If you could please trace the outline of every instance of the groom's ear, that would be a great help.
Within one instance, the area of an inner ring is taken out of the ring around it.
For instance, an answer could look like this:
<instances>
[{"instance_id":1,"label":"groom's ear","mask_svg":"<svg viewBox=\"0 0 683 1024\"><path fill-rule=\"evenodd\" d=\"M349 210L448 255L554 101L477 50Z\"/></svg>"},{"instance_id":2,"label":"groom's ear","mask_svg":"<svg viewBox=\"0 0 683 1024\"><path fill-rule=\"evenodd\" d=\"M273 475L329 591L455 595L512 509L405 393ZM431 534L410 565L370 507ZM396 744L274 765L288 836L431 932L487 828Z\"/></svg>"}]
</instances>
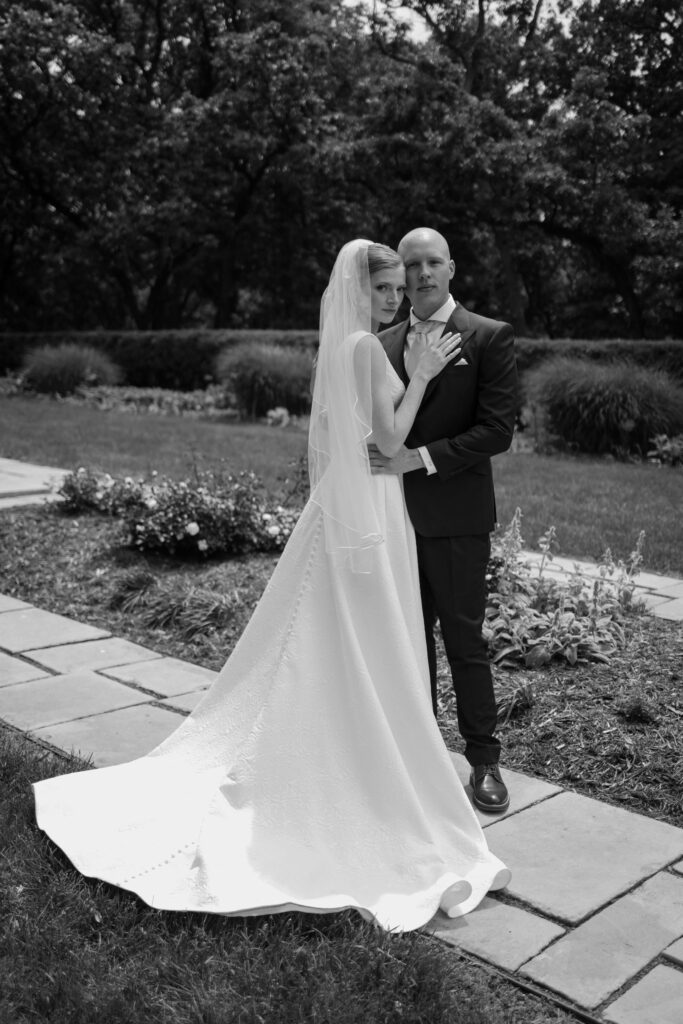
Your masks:
<instances>
[{"instance_id":1,"label":"groom's ear","mask_svg":"<svg viewBox=\"0 0 683 1024\"><path fill-rule=\"evenodd\" d=\"M456 267L454 262L451 258L451 260L449 260L449 279L453 279L455 272Z\"/></svg>"}]
</instances>

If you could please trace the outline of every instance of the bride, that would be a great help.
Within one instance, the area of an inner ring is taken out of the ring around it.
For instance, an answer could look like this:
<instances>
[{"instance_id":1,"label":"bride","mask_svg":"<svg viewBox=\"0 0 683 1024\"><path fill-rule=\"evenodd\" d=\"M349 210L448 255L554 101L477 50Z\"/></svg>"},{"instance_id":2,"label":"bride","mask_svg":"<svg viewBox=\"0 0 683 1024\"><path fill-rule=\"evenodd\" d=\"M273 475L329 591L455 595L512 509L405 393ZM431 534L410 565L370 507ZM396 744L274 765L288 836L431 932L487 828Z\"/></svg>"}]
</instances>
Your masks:
<instances>
[{"instance_id":1,"label":"bride","mask_svg":"<svg viewBox=\"0 0 683 1024\"><path fill-rule=\"evenodd\" d=\"M357 239L341 248L322 300L320 342L309 437L311 495L258 606L230 658L198 707L169 738L147 755L129 763L57 777L34 784L38 825L60 846L80 872L131 891L155 908L244 916L293 910L319 912L354 908L386 930L408 931L427 924L439 907L452 917L471 911L489 890L507 885L509 870L490 852L436 724L432 710L413 530L406 514L399 477L371 475L365 446L371 440L387 455L401 447L429 382L458 354L459 336L445 335L425 353L406 390L372 331L391 318L405 288L404 268L397 254L384 246Z\"/></svg>"}]
</instances>

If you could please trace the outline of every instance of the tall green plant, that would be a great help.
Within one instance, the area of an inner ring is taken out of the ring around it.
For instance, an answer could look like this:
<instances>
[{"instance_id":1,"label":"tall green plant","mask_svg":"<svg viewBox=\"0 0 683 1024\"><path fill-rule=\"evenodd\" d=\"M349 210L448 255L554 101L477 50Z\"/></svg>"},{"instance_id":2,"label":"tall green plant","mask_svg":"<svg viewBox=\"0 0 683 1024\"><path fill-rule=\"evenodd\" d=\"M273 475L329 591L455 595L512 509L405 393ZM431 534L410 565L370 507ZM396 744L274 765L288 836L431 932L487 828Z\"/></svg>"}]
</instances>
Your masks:
<instances>
[{"instance_id":1,"label":"tall green plant","mask_svg":"<svg viewBox=\"0 0 683 1024\"><path fill-rule=\"evenodd\" d=\"M283 407L293 414L307 413L310 408L310 381L313 355L308 351L295 348L286 349L277 346L258 343L245 343L220 353L216 362L217 377L234 393L237 405L243 416L251 418L262 417L272 408Z\"/></svg>"},{"instance_id":2,"label":"tall green plant","mask_svg":"<svg viewBox=\"0 0 683 1024\"><path fill-rule=\"evenodd\" d=\"M591 454L636 455L643 457L649 451L651 438L659 434L676 435L683 427L683 388L661 371L626 362L602 365L582 360L559 357L543 364L529 374L526 380L528 398L533 412L534 427L540 442L556 441L572 450Z\"/></svg>"}]
</instances>

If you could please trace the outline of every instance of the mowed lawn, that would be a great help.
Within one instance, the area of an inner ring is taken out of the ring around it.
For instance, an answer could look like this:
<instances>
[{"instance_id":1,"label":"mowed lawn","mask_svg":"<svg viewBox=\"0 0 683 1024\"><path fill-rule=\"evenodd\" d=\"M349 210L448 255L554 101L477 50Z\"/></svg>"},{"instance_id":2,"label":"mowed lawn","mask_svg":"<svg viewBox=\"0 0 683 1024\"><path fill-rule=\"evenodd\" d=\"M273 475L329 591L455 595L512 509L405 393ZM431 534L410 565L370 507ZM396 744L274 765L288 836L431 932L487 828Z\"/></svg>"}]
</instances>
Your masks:
<instances>
[{"instance_id":1,"label":"mowed lawn","mask_svg":"<svg viewBox=\"0 0 683 1024\"><path fill-rule=\"evenodd\" d=\"M256 423L223 423L192 418L105 412L54 400L15 397L0 399L0 456L68 468L83 465L115 475L143 476L153 470L172 477L189 477L196 466L234 472L251 469L272 489L294 473L294 463L306 450L306 430L296 427L278 428ZM552 525L557 529L558 554L580 558L598 558L608 546L616 558L626 558L635 545L640 530L645 530L644 568L683 577L683 471L640 463L621 463L605 459L511 452L494 459L499 522L506 524L519 506L523 514L522 531L527 547L536 548L539 537Z\"/></svg>"},{"instance_id":2,"label":"mowed lawn","mask_svg":"<svg viewBox=\"0 0 683 1024\"><path fill-rule=\"evenodd\" d=\"M307 431L294 427L281 428L255 423L218 422L183 416L106 412L53 399L12 397L0 399L0 456L68 469L84 466L117 475L138 477L156 470L159 474L177 478L189 477L195 467L212 468L235 473L245 470L254 471L270 488L291 471L291 465L306 449Z\"/></svg>"}]
</instances>

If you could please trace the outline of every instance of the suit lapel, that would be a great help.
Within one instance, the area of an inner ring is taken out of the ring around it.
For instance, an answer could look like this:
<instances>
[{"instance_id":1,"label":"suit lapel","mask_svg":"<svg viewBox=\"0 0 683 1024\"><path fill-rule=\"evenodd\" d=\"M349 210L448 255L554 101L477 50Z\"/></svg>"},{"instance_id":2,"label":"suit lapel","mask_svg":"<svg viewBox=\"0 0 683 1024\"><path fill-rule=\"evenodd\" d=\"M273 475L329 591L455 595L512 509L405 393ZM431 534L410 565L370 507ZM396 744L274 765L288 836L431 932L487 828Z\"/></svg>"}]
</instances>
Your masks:
<instances>
[{"instance_id":1,"label":"suit lapel","mask_svg":"<svg viewBox=\"0 0 683 1024\"><path fill-rule=\"evenodd\" d=\"M389 329L381 334L380 339L384 346L386 354L391 364L403 383L407 386L409 382L404 363L404 351L405 341L409 325L409 319Z\"/></svg>"},{"instance_id":2,"label":"suit lapel","mask_svg":"<svg viewBox=\"0 0 683 1024\"><path fill-rule=\"evenodd\" d=\"M474 335L475 331L470 313L460 304L457 305L446 324L443 334L451 332L461 334L461 350L458 359L463 358L467 359L467 344L470 338ZM440 374L430 380L426 387L423 402L427 399L438 383L444 371L442 370Z\"/></svg>"}]
</instances>

